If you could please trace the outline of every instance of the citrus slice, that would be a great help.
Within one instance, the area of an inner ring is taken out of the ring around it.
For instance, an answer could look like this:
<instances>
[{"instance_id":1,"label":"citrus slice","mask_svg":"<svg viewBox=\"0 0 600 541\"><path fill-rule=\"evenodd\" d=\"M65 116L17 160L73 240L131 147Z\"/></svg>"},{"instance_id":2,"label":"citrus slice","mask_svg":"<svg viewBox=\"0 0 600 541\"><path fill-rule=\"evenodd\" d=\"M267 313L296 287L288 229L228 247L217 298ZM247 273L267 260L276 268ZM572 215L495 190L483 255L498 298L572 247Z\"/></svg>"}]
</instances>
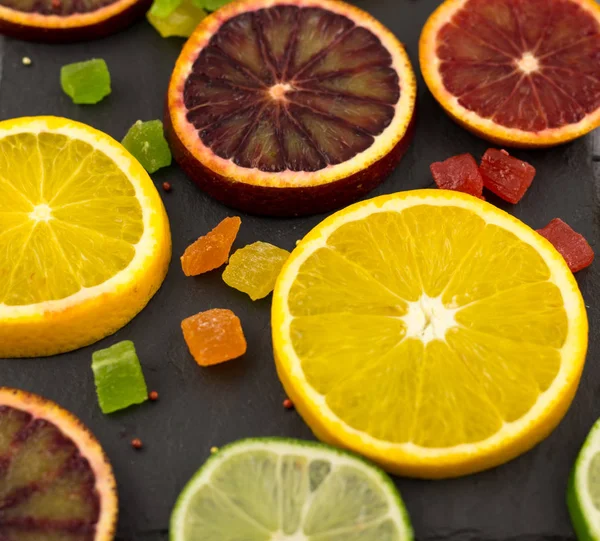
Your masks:
<instances>
[{"instance_id":1,"label":"citrus slice","mask_svg":"<svg viewBox=\"0 0 600 541\"><path fill-rule=\"evenodd\" d=\"M576 461L571 474L567 494L567 503L574 529L580 541L600 541L600 421L597 421L590 432Z\"/></svg>"},{"instance_id":2,"label":"citrus slice","mask_svg":"<svg viewBox=\"0 0 600 541\"><path fill-rule=\"evenodd\" d=\"M420 61L424 79L436 99L451 117L466 128L484 138L499 144L520 147L545 147L567 142L583 135L600 125L600 64L597 59L600 54L600 6L593 0L446 0L430 17L422 32L420 42Z\"/></svg>"},{"instance_id":3,"label":"citrus slice","mask_svg":"<svg viewBox=\"0 0 600 541\"><path fill-rule=\"evenodd\" d=\"M339 1L325 0L281 0L275 4L270 0L244 0L226 6L202 21L185 46L177 62L169 87L165 126L175 157L186 172L204 190L223 203L252 213L275 215L299 215L326 211L352 202L378 185L398 163L410 140L416 93L415 77L405 50L391 32L362 10Z\"/></svg>"},{"instance_id":4,"label":"citrus slice","mask_svg":"<svg viewBox=\"0 0 600 541\"><path fill-rule=\"evenodd\" d=\"M0 387L0 538L5 541L112 541L115 531L118 510L116 485L111 466L98 442L77 418L54 403L35 395L18 390Z\"/></svg>"},{"instance_id":5,"label":"citrus slice","mask_svg":"<svg viewBox=\"0 0 600 541\"><path fill-rule=\"evenodd\" d=\"M142 309L161 285L172 253L168 220L160 197L147 173L121 145L105 134L83 124L55 117L31 117L0 122L0 357L44 356L72 350L94 342L116 331L128 322Z\"/></svg>"},{"instance_id":6,"label":"citrus slice","mask_svg":"<svg viewBox=\"0 0 600 541\"><path fill-rule=\"evenodd\" d=\"M422 190L381 197L351 206L320 223L295 249L277 280L272 309L274 352L279 376L292 402L317 436L327 442L353 449L398 474L431 478L463 475L495 466L526 451L550 433L568 409L578 385L587 349L587 316L579 289L563 258L549 242L521 222L486 202L462 193L443 190Z\"/></svg>"},{"instance_id":7,"label":"citrus slice","mask_svg":"<svg viewBox=\"0 0 600 541\"><path fill-rule=\"evenodd\" d=\"M151 4L153 0L87 0L83 2L75 0L41 0L34 2L27 0L2 0L0 7L0 33L21 39L51 42L63 42L95 39L121 30L143 16Z\"/></svg>"},{"instance_id":8,"label":"citrus slice","mask_svg":"<svg viewBox=\"0 0 600 541\"><path fill-rule=\"evenodd\" d=\"M316 443L272 438L243 440L227 446L210 458L188 483L179 497L171 518L170 541L284 541L336 541L351 540L372 541L411 541L413 537L409 518L396 488L383 471L349 454Z\"/></svg>"}]
</instances>

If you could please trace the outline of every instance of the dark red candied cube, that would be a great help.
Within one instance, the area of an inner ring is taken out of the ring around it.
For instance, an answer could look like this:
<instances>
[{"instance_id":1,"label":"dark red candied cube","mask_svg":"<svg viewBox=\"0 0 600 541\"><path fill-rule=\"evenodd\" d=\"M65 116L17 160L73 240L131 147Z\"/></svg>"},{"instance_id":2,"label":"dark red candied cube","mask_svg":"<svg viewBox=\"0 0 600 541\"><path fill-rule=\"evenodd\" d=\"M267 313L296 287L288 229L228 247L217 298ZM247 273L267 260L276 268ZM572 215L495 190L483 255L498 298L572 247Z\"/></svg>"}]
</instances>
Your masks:
<instances>
[{"instance_id":1,"label":"dark red candied cube","mask_svg":"<svg viewBox=\"0 0 600 541\"><path fill-rule=\"evenodd\" d=\"M469 154L463 154L449 158L443 162L435 162L430 165L430 169L437 186L442 189L458 191L470 194L476 197L481 197L483 189L483 181L476 162L474 158Z\"/></svg>"},{"instance_id":2,"label":"dark red candied cube","mask_svg":"<svg viewBox=\"0 0 600 541\"><path fill-rule=\"evenodd\" d=\"M492 149L488 149L484 155L480 167L480 172L483 179L483 183L485 187L501 198L511 203L515 204L519 202L531 184L536 173L535 168L527 163L511 156L504 150Z\"/></svg>"},{"instance_id":3,"label":"dark red candied cube","mask_svg":"<svg viewBox=\"0 0 600 541\"><path fill-rule=\"evenodd\" d=\"M545 228L536 231L541 235L551 242L557 250L564 258L573 274L589 266L594 259L594 253L592 248L583 236L575 231L567 224L558 218L554 218Z\"/></svg>"}]
</instances>

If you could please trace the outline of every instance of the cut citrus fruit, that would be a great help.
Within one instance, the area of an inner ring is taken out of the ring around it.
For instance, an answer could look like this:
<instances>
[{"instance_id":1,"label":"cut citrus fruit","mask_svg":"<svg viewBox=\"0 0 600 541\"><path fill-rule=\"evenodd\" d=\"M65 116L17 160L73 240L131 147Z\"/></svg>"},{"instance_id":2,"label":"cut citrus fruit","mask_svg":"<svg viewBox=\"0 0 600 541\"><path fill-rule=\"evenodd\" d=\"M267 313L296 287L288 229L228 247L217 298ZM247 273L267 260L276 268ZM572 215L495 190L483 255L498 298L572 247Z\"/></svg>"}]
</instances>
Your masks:
<instances>
[{"instance_id":1,"label":"cut citrus fruit","mask_svg":"<svg viewBox=\"0 0 600 541\"><path fill-rule=\"evenodd\" d=\"M597 59L600 54L600 6L593 0L446 0L430 17L422 32L420 42L420 63L424 78L433 95L450 116L463 126L484 138L503 145L519 147L547 147L572 140L585 134L600 125L600 64Z\"/></svg>"},{"instance_id":2,"label":"cut citrus fruit","mask_svg":"<svg viewBox=\"0 0 600 541\"><path fill-rule=\"evenodd\" d=\"M54 403L23 391L0 387L0 538L4 541L112 541L115 531L117 516L117 498L116 485L111 466L98 442L77 418Z\"/></svg>"},{"instance_id":3,"label":"cut citrus fruit","mask_svg":"<svg viewBox=\"0 0 600 541\"><path fill-rule=\"evenodd\" d=\"M462 475L495 466L526 451L550 433L569 407L579 382L587 346L587 316L579 289L563 258L545 239L521 222L493 206L471 196L448 190L422 190L381 197L353 205L323 221L299 244L282 270L274 294L272 317L274 350L278 373L290 399L318 437L363 454L394 472L417 477L444 477Z\"/></svg>"},{"instance_id":4,"label":"cut citrus fruit","mask_svg":"<svg viewBox=\"0 0 600 541\"><path fill-rule=\"evenodd\" d=\"M177 62L169 87L165 126L175 157L182 167L201 188L223 203L252 213L274 215L300 215L326 211L352 202L378 185L396 166L409 143L415 104L416 86L414 74L405 50L390 31L362 10L339 1L325 0L281 0L274 5L272 0L243 0L226 6L202 21L185 46Z\"/></svg>"},{"instance_id":5,"label":"cut citrus fruit","mask_svg":"<svg viewBox=\"0 0 600 541\"><path fill-rule=\"evenodd\" d=\"M161 285L172 253L168 220L160 197L147 173L121 145L105 134L83 124L55 117L31 117L0 122L0 357L43 356L76 349L113 333L132 319L146 304Z\"/></svg>"},{"instance_id":6,"label":"cut citrus fruit","mask_svg":"<svg viewBox=\"0 0 600 541\"><path fill-rule=\"evenodd\" d=\"M567 502L574 530L579 541L600 541L600 421L597 421L590 432L576 461L571 474L567 494Z\"/></svg>"},{"instance_id":7,"label":"cut citrus fruit","mask_svg":"<svg viewBox=\"0 0 600 541\"><path fill-rule=\"evenodd\" d=\"M88 0L84 2L73 0L42 0L35 2L27 0L3 0L0 6L0 33L21 39L51 42L63 42L95 39L121 30L143 16L151 4L153 0Z\"/></svg>"},{"instance_id":8,"label":"cut citrus fruit","mask_svg":"<svg viewBox=\"0 0 600 541\"><path fill-rule=\"evenodd\" d=\"M390 479L383 471L352 455L316 443L272 438L243 440L225 447L212 456L190 480L179 497L171 518L170 541L263 541L286 540L327 541L411 541L413 537L410 521L400 496Z\"/></svg>"}]
</instances>

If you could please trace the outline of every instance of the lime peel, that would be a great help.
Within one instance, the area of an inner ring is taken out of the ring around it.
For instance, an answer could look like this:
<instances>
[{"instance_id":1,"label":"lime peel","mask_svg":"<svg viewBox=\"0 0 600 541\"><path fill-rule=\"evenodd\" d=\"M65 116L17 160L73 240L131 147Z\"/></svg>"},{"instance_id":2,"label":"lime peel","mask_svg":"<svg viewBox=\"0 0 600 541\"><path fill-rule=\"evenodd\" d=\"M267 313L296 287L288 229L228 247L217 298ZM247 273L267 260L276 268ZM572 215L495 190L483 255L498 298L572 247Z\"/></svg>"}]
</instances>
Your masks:
<instances>
[{"instance_id":1,"label":"lime peel","mask_svg":"<svg viewBox=\"0 0 600 541\"><path fill-rule=\"evenodd\" d=\"M255 541L270 539L295 539L324 538L342 531L349 537L360 534L361 541L412 541L413 533L409 518L400 496L392 481L382 470L351 454L319 443L277 438L259 438L242 440L226 446L211 456L187 484L178 499L171 517L170 541L192 541L199 530L212 539L245 539Z\"/></svg>"}]
</instances>

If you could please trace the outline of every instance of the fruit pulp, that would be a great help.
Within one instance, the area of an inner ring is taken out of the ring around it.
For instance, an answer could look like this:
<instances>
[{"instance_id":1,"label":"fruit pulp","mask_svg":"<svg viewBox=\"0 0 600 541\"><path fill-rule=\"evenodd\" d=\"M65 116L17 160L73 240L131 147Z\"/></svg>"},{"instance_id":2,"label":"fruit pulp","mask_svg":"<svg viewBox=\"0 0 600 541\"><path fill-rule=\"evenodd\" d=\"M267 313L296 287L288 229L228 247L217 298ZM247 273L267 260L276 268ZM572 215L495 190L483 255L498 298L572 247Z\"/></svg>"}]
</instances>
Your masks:
<instances>
[{"instance_id":1,"label":"fruit pulp","mask_svg":"<svg viewBox=\"0 0 600 541\"><path fill-rule=\"evenodd\" d=\"M158 120L145 121L147 122L138 121L132 125L125 136L122 141L123 146L137 159L148 173L153 173L161 168L169 166L172 160L171 152L164 136L162 121Z\"/></svg>"},{"instance_id":2,"label":"fruit pulp","mask_svg":"<svg viewBox=\"0 0 600 541\"><path fill-rule=\"evenodd\" d=\"M106 349L95 351L92 355L92 366L99 405L104 414L115 412L133 405L142 403L148 399L148 392L141 365L132 341L122 341Z\"/></svg>"},{"instance_id":3,"label":"fruit pulp","mask_svg":"<svg viewBox=\"0 0 600 541\"><path fill-rule=\"evenodd\" d=\"M229 286L248 294L252 300L264 298L273 291L276 280L285 262L289 258L290 252L267 243L258 241L238 250L231 257L229 263L223 274L223 279Z\"/></svg>"},{"instance_id":4,"label":"fruit pulp","mask_svg":"<svg viewBox=\"0 0 600 541\"><path fill-rule=\"evenodd\" d=\"M439 33L437 51L441 64L439 68L444 85L463 107L506 127L535 132L576 123L600 107L600 66L595 59L600 53L600 26L592 14L577 2L561 0L529 0L525 2L513 0L468 0Z\"/></svg>"},{"instance_id":5,"label":"fruit pulp","mask_svg":"<svg viewBox=\"0 0 600 541\"><path fill-rule=\"evenodd\" d=\"M594 252L585 238L580 234L576 232L567 224L557 217L551 221L548 225L537 231L543 236L552 243L557 250L564 258L572 272L577 272L591 265L594 259Z\"/></svg>"},{"instance_id":6,"label":"fruit pulp","mask_svg":"<svg viewBox=\"0 0 600 541\"><path fill-rule=\"evenodd\" d=\"M285 170L313 172L346 161L371 146L392 120L400 94L398 75L392 67L392 58L374 34L343 16L318 8L303 8L281 5L238 15L225 23L201 52L186 82L183 96L189 122L195 127L202 142L220 157L243 167L269 172L280 172ZM302 43L302 47L293 47L294 41Z\"/></svg>"},{"instance_id":7,"label":"fruit pulp","mask_svg":"<svg viewBox=\"0 0 600 541\"><path fill-rule=\"evenodd\" d=\"M61 68L60 80L63 91L70 96L75 104L96 104L111 93L111 83L110 74L106 62L102 59L92 59L86 61L66 65Z\"/></svg>"},{"instance_id":8,"label":"fruit pulp","mask_svg":"<svg viewBox=\"0 0 600 541\"><path fill-rule=\"evenodd\" d=\"M354 456L326 446L304 441L265 438L244 440L228 445L210 458L188 483L177 500L171 519L171 540L176 541L195 541L200 530L205 539L257 541L289 540L340 541L344 539L367 541L412 541L413 536L409 518L399 494L390 479L381 470Z\"/></svg>"},{"instance_id":9,"label":"fruit pulp","mask_svg":"<svg viewBox=\"0 0 600 541\"><path fill-rule=\"evenodd\" d=\"M225 309L211 309L185 319L181 325L185 340L192 355L200 366L208 366L224 362L239 357L245 353L247 347L240 320L232 311Z\"/></svg>"},{"instance_id":10,"label":"fruit pulp","mask_svg":"<svg viewBox=\"0 0 600 541\"><path fill-rule=\"evenodd\" d=\"M0 534L3 541L104 541L113 538L117 511L116 487L111 467L97 441L77 419L51 402L25 392L0 387Z\"/></svg>"},{"instance_id":11,"label":"fruit pulp","mask_svg":"<svg viewBox=\"0 0 600 541\"><path fill-rule=\"evenodd\" d=\"M221 266L227 262L231 248L241 225L241 219L238 217L227 217L222 221L211 231L197 240L186 249L181 259L182 268L186 276L195 276L215 269Z\"/></svg>"},{"instance_id":12,"label":"fruit pulp","mask_svg":"<svg viewBox=\"0 0 600 541\"><path fill-rule=\"evenodd\" d=\"M463 192L480 198L482 196L483 182L478 166L473 157L469 154L464 154L449 158L443 162L436 162L430 165L430 169L434 178L435 183L439 188Z\"/></svg>"},{"instance_id":13,"label":"fruit pulp","mask_svg":"<svg viewBox=\"0 0 600 541\"><path fill-rule=\"evenodd\" d=\"M515 204L519 202L531 185L536 173L535 168L526 162L517 159L511 156L505 150L488 149L481 160L480 170L484 186L498 196L506 201Z\"/></svg>"},{"instance_id":14,"label":"fruit pulp","mask_svg":"<svg viewBox=\"0 0 600 541\"><path fill-rule=\"evenodd\" d=\"M570 405L583 369L587 344L587 321L584 304L576 283L563 258L526 225L498 209L471 196L447 190L417 190L361 202L331 216L313 230L294 251L278 278L273 300L273 341L278 373L293 404L319 438L353 449L397 472L420 477L456 476L497 465L531 448L554 428Z\"/></svg>"}]
</instances>

